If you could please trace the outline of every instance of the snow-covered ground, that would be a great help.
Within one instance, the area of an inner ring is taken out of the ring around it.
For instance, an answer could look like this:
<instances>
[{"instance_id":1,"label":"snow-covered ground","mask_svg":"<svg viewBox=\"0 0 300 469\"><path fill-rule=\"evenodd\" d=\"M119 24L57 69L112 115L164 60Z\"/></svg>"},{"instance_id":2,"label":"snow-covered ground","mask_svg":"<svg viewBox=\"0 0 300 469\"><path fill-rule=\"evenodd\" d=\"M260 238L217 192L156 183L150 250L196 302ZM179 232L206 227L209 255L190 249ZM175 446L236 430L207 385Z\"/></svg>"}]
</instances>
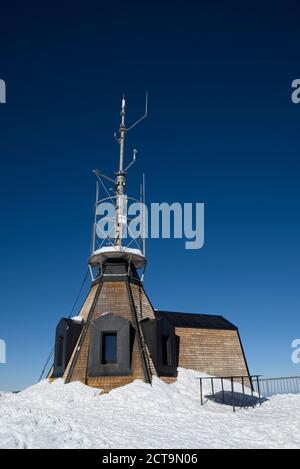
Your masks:
<instances>
[{"instance_id":1,"label":"snow-covered ground","mask_svg":"<svg viewBox=\"0 0 300 469\"><path fill-rule=\"evenodd\" d=\"M230 406L225 406L209 401L201 408L199 398L199 382L195 379L200 373L190 370L179 369L178 382L168 385L156 378L152 386L137 380L129 385L114 390L107 394L100 395L100 391L76 382L65 385L60 379L50 385L46 380L18 394L0 394L0 448L175 448L300 448L300 395L275 396L260 407L239 410L234 414Z\"/></svg>"}]
</instances>

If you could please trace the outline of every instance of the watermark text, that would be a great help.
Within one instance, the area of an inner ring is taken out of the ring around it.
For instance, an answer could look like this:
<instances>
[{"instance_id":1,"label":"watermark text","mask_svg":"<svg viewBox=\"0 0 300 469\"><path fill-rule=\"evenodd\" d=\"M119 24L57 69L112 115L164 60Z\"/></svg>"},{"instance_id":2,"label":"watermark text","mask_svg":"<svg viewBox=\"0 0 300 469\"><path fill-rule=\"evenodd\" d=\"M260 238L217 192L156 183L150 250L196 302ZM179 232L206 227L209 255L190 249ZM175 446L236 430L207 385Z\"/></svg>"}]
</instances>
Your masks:
<instances>
[{"instance_id":1,"label":"watermark text","mask_svg":"<svg viewBox=\"0 0 300 469\"><path fill-rule=\"evenodd\" d=\"M291 359L292 357L292 362L295 364L300 364L300 339L294 339L291 345L292 348L295 349L292 354Z\"/></svg>"},{"instance_id":2,"label":"watermark text","mask_svg":"<svg viewBox=\"0 0 300 469\"><path fill-rule=\"evenodd\" d=\"M0 364L5 364L6 362L6 344L4 340L2 339L0 339Z\"/></svg>"},{"instance_id":3,"label":"watermark text","mask_svg":"<svg viewBox=\"0 0 300 469\"><path fill-rule=\"evenodd\" d=\"M204 243L204 203L183 203L175 202L171 204L166 202L158 203L151 203L149 209L145 204L138 202L129 204L125 195L122 205L122 214L117 216L115 204L109 202L102 202L97 207L96 214L97 218L96 227L96 234L99 239L113 238L116 231L116 219L122 226L122 236L125 240L127 238L136 239L141 238L145 239L149 238L154 239L185 239L185 249L199 249L203 247Z\"/></svg>"},{"instance_id":4,"label":"watermark text","mask_svg":"<svg viewBox=\"0 0 300 469\"><path fill-rule=\"evenodd\" d=\"M6 84L4 80L0 79L0 104L5 104L6 102Z\"/></svg>"},{"instance_id":5,"label":"watermark text","mask_svg":"<svg viewBox=\"0 0 300 469\"><path fill-rule=\"evenodd\" d=\"M291 99L294 104L299 104L300 102L300 79L294 79L291 84L291 86L293 90L291 94Z\"/></svg>"}]
</instances>

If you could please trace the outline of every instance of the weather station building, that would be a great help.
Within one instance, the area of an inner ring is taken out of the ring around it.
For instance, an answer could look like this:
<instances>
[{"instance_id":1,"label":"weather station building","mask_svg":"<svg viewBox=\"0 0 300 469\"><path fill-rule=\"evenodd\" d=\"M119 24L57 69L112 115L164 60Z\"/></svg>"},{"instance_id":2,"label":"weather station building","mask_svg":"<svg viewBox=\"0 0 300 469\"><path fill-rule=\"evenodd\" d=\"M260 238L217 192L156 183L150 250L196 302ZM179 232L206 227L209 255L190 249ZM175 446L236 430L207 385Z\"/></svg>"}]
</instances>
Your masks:
<instances>
[{"instance_id":1,"label":"weather station building","mask_svg":"<svg viewBox=\"0 0 300 469\"><path fill-rule=\"evenodd\" d=\"M115 228L113 233L97 245L96 226L97 207L102 202L99 198L99 187L104 179L113 180L97 170L94 171L97 178L97 190L95 208L95 221L93 229L93 247L88 263L92 279L90 290L78 315L74 318L62 318L56 327L54 363L47 377L51 380L63 378L65 382L80 381L87 385L100 388L106 391L129 383L138 378L150 384L154 375L169 383L176 380L178 367L192 369L216 376L248 376L249 372L242 345L237 327L221 316L155 310L144 289L143 272L146 265L145 238L141 237L134 246L126 241L123 235L127 220L124 216L125 187L127 170L135 160L135 150L132 162L124 168L124 146L126 133L147 115L147 100L145 113L133 126L125 127L125 100L123 96L120 116L121 121L117 139L120 147L119 166L115 180L115 196L108 195L115 205ZM144 189L140 200L144 201Z\"/></svg>"}]
</instances>

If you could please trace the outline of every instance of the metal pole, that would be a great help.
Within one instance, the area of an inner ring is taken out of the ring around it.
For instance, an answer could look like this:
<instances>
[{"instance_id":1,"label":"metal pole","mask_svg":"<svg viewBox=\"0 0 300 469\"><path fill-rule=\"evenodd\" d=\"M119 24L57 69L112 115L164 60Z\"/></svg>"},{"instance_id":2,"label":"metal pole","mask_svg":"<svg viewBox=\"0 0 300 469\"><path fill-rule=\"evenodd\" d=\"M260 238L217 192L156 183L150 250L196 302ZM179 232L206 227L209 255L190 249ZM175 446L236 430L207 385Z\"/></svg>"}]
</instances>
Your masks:
<instances>
[{"instance_id":1,"label":"metal pole","mask_svg":"<svg viewBox=\"0 0 300 469\"><path fill-rule=\"evenodd\" d=\"M235 407L234 392L234 384L233 377L231 377L231 386L232 402L233 412L235 412Z\"/></svg>"},{"instance_id":2,"label":"metal pole","mask_svg":"<svg viewBox=\"0 0 300 469\"><path fill-rule=\"evenodd\" d=\"M120 112L121 117L120 132L120 152L119 171L121 173L123 173L124 165L124 150L125 130L126 132L125 125L125 109L126 105L125 100L125 96L123 95L122 101L121 114Z\"/></svg>"},{"instance_id":3,"label":"metal pole","mask_svg":"<svg viewBox=\"0 0 300 469\"><path fill-rule=\"evenodd\" d=\"M221 378L222 393L223 404L225 401L224 386L223 378Z\"/></svg>"},{"instance_id":4,"label":"metal pole","mask_svg":"<svg viewBox=\"0 0 300 469\"><path fill-rule=\"evenodd\" d=\"M212 393L213 399L215 395L214 390L214 382L212 377L211 380L211 387Z\"/></svg>"},{"instance_id":5,"label":"metal pole","mask_svg":"<svg viewBox=\"0 0 300 469\"><path fill-rule=\"evenodd\" d=\"M260 389L259 378L258 376L256 377L257 381L257 385L259 397L260 406L261 404L261 398Z\"/></svg>"},{"instance_id":6,"label":"metal pole","mask_svg":"<svg viewBox=\"0 0 300 469\"><path fill-rule=\"evenodd\" d=\"M95 205L94 222L93 231L92 248L92 252L96 251L95 250L96 238L96 229L97 215L97 211L99 195L99 184L97 179L96 184L96 198Z\"/></svg>"},{"instance_id":7,"label":"metal pole","mask_svg":"<svg viewBox=\"0 0 300 469\"><path fill-rule=\"evenodd\" d=\"M244 407L246 407L245 404L245 389L244 382L244 378L242 375L242 385L243 399Z\"/></svg>"},{"instance_id":8,"label":"metal pole","mask_svg":"<svg viewBox=\"0 0 300 469\"><path fill-rule=\"evenodd\" d=\"M125 122L125 110L126 104L124 95L122 99L121 116L121 122L119 130L119 140L120 148L119 171L116 180L116 245L120 246L122 245L123 229L124 194L125 180L126 180L124 170L124 144L126 131Z\"/></svg>"},{"instance_id":9,"label":"metal pole","mask_svg":"<svg viewBox=\"0 0 300 469\"><path fill-rule=\"evenodd\" d=\"M201 405L203 405L203 397L202 382L202 378L199 379L200 385L200 393Z\"/></svg>"}]
</instances>

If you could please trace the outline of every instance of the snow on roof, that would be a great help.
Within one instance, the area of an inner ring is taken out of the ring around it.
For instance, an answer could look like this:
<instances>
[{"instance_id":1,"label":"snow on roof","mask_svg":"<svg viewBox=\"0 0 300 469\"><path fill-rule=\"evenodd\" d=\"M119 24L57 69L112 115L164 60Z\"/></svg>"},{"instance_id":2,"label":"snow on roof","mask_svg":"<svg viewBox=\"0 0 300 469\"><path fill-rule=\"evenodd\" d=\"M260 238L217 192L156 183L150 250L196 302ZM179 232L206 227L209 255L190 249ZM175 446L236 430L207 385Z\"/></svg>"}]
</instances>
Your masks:
<instances>
[{"instance_id":1,"label":"snow on roof","mask_svg":"<svg viewBox=\"0 0 300 469\"><path fill-rule=\"evenodd\" d=\"M75 316L69 319L71 319L71 320L77 323L82 323L83 321L83 320L82 316Z\"/></svg>"}]
</instances>

